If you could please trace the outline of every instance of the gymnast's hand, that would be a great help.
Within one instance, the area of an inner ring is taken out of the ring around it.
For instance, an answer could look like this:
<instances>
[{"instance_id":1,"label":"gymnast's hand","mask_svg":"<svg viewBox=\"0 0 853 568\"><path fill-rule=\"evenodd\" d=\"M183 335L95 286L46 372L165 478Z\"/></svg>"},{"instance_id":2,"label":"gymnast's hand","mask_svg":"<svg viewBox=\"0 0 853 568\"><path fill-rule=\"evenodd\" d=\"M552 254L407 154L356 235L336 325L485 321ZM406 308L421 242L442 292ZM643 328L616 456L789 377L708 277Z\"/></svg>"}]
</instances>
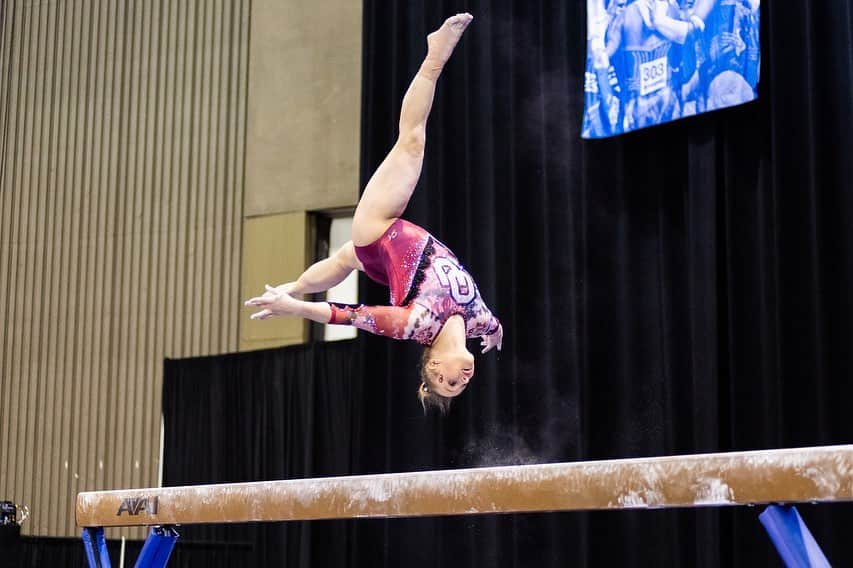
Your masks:
<instances>
[{"instance_id":1,"label":"gymnast's hand","mask_svg":"<svg viewBox=\"0 0 853 568\"><path fill-rule=\"evenodd\" d=\"M670 6L669 2L666 0L655 0L650 7L650 18L653 26L656 28L659 21L667 17Z\"/></svg>"},{"instance_id":2,"label":"gymnast's hand","mask_svg":"<svg viewBox=\"0 0 853 568\"><path fill-rule=\"evenodd\" d=\"M293 297L301 296L301 293L297 292L297 281L291 281L274 287L274 290L278 292L287 294Z\"/></svg>"},{"instance_id":3,"label":"gymnast's hand","mask_svg":"<svg viewBox=\"0 0 853 568\"><path fill-rule=\"evenodd\" d=\"M724 32L713 38L710 50L711 59L716 60L735 55L739 56L747 46L737 33Z\"/></svg>"},{"instance_id":4,"label":"gymnast's hand","mask_svg":"<svg viewBox=\"0 0 853 568\"><path fill-rule=\"evenodd\" d=\"M482 340L481 345L484 349L480 353L486 353L496 346L498 351L500 351L502 346L503 332L502 325L499 324L498 330L492 334L481 336Z\"/></svg>"},{"instance_id":5,"label":"gymnast's hand","mask_svg":"<svg viewBox=\"0 0 853 568\"><path fill-rule=\"evenodd\" d=\"M265 285L265 294L248 300L243 305L262 308L261 310L251 315L251 319L267 319L273 316L290 315L298 315L300 306L302 302L292 297L288 292L292 287L293 282L275 287L269 285Z\"/></svg>"},{"instance_id":6,"label":"gymnast's hand","mask_svg":"<svg viewBox=\"0 0 853 568\"><path fill-rule=\"evenodd\" d=\"M653 9L653 0L639 0L632 5L635 6L641 17L645 26L650 29L653 29L653 23L651 20L651 13Z\"/></svg>"},{"instance_id":7,"label":"gymnast's hand","mask_svg":"<svg viewBox=\"0 0 853 568\"><path fill-rule=\"evenodd\" d=\"M636 6L646 27L652 30L658 30L658 23L668 18L671 6L669 0L637 0Z\"/></svg>"}]
</instances>

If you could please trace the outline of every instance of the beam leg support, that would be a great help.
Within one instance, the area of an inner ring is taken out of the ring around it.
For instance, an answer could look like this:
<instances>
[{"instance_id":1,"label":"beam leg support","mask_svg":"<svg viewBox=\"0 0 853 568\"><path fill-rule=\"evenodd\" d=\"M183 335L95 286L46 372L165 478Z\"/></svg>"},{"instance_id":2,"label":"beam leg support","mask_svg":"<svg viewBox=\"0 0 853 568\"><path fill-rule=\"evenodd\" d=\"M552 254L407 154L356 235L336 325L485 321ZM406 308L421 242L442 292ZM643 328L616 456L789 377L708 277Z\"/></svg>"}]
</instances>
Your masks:
<instances>
[{"instance_id":1,"label":"beam leg support","mask_svg":"<svg viewBox=\"0 0 853 568\"><path fill-rule=\"evenodd\" d=\"M830 568L830 564L795 508L791 506L785 506L771 505L758 517L765 528L787 568Z\"/></svg>"},{"instance_id":2,"label":"beam leg support","mask_svg":"<svg viewBox=\"0 0 853 568\"><path fill-rule=\"evenodd\" d=\"M179 536L177 532L173 527L167 526L161 527L152 527L134 568L164 568L167 564L172 551Z\"/></svg>"},{"instance_id":3,"label":"beam leg support","mask_svg":"<svg viewBox=\"0 0 853 568\"><path fill-rule=\"evenodd\" d=\"M111 568L111 565L108 552L103 528L84 528L82 535L86 557L89 568Z\"/></svg>"}]
</instances>

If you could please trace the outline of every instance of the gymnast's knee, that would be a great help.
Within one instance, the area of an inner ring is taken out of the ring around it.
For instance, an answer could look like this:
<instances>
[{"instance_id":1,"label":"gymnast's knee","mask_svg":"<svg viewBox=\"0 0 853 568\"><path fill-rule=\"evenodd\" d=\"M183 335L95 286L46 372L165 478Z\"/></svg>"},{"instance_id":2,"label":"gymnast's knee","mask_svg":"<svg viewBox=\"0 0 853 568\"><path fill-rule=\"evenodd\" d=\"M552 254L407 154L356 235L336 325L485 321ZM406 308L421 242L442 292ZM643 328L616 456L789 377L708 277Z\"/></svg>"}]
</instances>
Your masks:
<instances>
[{"instance_id":1,"label":"gymnast's knee","mask_svg":"<svg viewBox=\"0 0 853 568\"><path fill-rule=\"evenodd\" d=\"M401 131L396 145L407 154L411 156L420 157L424 155L426 139L426 128L424 123Z\"/></svg>"}]
</instances>

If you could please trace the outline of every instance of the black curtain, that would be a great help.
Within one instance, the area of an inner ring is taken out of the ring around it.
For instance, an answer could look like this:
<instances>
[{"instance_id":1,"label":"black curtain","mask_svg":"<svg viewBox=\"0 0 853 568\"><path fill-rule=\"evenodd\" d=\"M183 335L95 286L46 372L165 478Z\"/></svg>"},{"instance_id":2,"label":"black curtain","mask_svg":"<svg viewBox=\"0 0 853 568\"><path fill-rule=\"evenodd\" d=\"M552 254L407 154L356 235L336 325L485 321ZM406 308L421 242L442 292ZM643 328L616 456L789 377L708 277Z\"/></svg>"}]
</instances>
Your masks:
<instances>
[{"instance_id":1,"label":"black curtain","mask_svg":"<svg viewBox=\"0 0 853 568\"><path fill-rule=\"evenodd\" d=\"M763 64L759 102L610 140L585 143L579 139L585 54L585 1L364 1L362 185L394 142L401 97L425 52L424 36L454 12L469 11L476 17L442 76L428 129L425 173L405 216L431 230L465 261L507 331L502 354L479 359L477 377L447 419L420 419L411 392L415 384L409 351L383 339L367 338L367 377L386 386L364 438L380 443L369 456L374 468L391 471L513 462L591 459L783 447L850 442L853 432L846 408L850 399L853 243L850 225L853 171L853 56L850 2L762 2ZM415 532L393 521L384 524L386 555L359 558L363 565L431 565L510 566L748 566L777 562L753 509L544 515L428 521ZM802 511L835 564L853 564L840 527L851 525L848 507L805 507ZM389 434L412 419L418 425L406 436ZM369 301L384 302L387 292L372 285Z\"/></svg>"},{"instance_id":2,"label":"black curtain","mask_svg":"<svg viewBox=\"0 0 853 568\"><path fill-rule=\"evenodd\" d=\"M167 486L345 475L359 466L360 455L352 451L362 445L361 411L358 407L364 386L361 380L361 350L351 341L192 359L166 360L164 370L163 411L165 427L163 484ZM345 565L352 539L345 523L338 521L308 523L190 526L180 528L181 541L190 541L203 550L203 543L233 542L241 549L200 561L192 553L169 564L177 566L274 566L283 565L330 566ZM176 550L185 548L180 540Z\"/></svg>"},{"instance_id":3,"label":"black curtain","mask_svg":"<svg viewBox=\"0 0 853 568\"><path fill-rule=\"evenodd\" d=\"M81 538L62 538L21 536L18 554L8 564L4 564L10 550L0 547L0 568L40 568L51 567L74 568L87 568L88 566ZM196 542L181 539L173 551L168 565L172 567L185 566L199 566L213 568L238 566L253 554L253 544L232 539L218 542L207 539ZM134 566L144 544L143 540L128 540L125 544L125 566ZM112 564L118 567L121 556L121 540L111 539L106 542Z\"/></svg>"},{"instance_id":4,"label":"black curtain","mask_svg":"<svg viewBox=\"0 0 853 568\"><path fill-rule=\"evenodd\" d=\"M418 346L365 336L353 341L167 363L163 402L166 423L165 480L169 485L802 446L850 442L851 302L847 293L853 283L853 241L850 228L853 126L851 1L763 3L762 10L762 77L760 99L754 103L605 141L580 141L586 12L583 1L366 1L364 5L362 185L394 142L401 98L425 51L425 35L452 13L468 10L476 17L442 77L430 121L424 174L405 217L426 227L459 254L507 331L502 353L478 358L477 377L446 417L424 416L416 400ZM186 539L245 542L251 549L242 565L335 566L747 566L780 564L752 508L667 511L630 511L309 523L222 527L185 527ZM804 505L801 512L834 565L853 565L843 530L853 521L848 505ZM364 301L386 304L388 292L363 279Z\"/></svg>"}]
</instances>

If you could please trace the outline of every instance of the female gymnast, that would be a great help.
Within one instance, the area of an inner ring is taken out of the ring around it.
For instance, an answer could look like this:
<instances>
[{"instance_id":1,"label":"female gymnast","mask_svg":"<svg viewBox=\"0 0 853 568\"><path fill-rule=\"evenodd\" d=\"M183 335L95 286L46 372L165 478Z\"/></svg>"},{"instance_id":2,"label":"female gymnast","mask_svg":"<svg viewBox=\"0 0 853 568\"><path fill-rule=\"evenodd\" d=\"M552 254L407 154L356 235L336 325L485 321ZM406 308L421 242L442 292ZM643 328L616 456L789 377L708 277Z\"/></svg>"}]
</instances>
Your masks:
<instances>
[{"instance_id":1,"label":"female gymnast","mask_svg":"<svg viewBox=\"0 0 853 568\"><path fill-rule=\"evenodd\" d=\"M452 399L464 390L474 374L474 356L466 349L466 338L482 337L483 354L495 347L500 351L503 334L502 326L485 305L472 278L450 250L422 228L401 218L419 178L424 156L426 125L439 75L473 16L466 13L451 17L436 31L427 37L428 53L403 99L397 141L368 183L354 213L351 240L332 256L311 266L295 281L275 287L267 286L264 294L246 301L245 305L260 308L251 318L262 319L282 315L294 315L322 323L352 325L369 332L397 339L413 340L425 346L421 362L421 380L418 396L424 408L435 407L445 414ZM391 306L346 305L323 302L305 302L295 296L325 291L343 280L352 270L362 270L373 280L390 288Z\"/></svg>"}]
</instances>

